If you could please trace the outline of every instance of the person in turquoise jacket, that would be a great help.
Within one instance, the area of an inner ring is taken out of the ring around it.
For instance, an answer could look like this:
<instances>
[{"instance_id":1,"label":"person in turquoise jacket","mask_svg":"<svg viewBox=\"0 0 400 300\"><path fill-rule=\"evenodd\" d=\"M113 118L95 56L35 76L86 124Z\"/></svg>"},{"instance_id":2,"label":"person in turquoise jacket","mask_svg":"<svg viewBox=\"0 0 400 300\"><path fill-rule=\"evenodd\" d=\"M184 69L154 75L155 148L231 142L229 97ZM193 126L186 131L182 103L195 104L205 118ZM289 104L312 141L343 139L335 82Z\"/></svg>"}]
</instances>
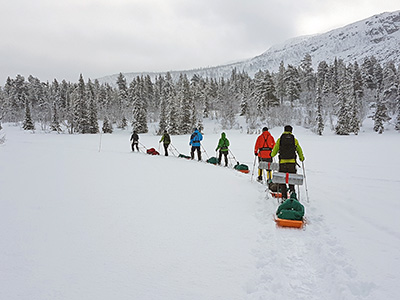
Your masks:
<instances>
[{"instance_id":1,"label":"person in turquoise jacket","mask_svg":"<svg viewBox=\"0 0 400 300\"><path fill-rule=\"evenodd\" d=\"M191 136L190 140L189 145L192 146L191 151L191 159L194 159L194 152L197 151L198 160L200 161L201 159L201 153L200 146L201 146L200 142L202 141L203 137L201 133L199 132L197 128L195 128L195 129Z\"/></svg>"},{"instance_id":2,"label":"person in turquoise jacket","mask_svg":"<svg viewBox=\"0 0 400 300\"><path fill-rule=\"evenodd\" d=\"M224 154L225 166L228 166L228 154L229 150L228 148L230 144L228 138L227 140L226 135L223 131L221 134L221 138L219 140L217 148L214 150L217 151L219 150L218 165L222 164L221 163L222 157Z\"/></svg>"},{"instance_id":3,"label":"person in turquoise jacket","mask_svg":"<svg viewBox=\"0 0 400 300\"><path fill-rule=\"evenodd\" d=\"M284 127L284 131L280 138L277 140L275 145L271 153L271 157L276 156L279 152L279 172L288 173L297 173L296 164L297 153L301 162L305 160L302 149L298 141L292 133L293 129L289 124ZM280 184L280 188L282 193L282 198L285 199L287 198L287 188L286 184ZM290 192L295 192L294 185L289 185Z\"/></svg>"}]
</instances>

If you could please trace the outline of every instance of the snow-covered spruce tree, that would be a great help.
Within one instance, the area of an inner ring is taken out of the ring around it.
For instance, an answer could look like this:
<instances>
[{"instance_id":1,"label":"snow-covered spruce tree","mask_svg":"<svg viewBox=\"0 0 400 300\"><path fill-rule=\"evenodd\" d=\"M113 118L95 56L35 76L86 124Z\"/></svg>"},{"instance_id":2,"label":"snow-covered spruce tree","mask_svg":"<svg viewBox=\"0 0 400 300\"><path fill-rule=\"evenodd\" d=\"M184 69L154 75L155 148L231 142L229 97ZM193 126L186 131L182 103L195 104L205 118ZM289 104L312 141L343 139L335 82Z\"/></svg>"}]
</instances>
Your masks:
<instances>
[{"instance_id":1,"label":"snow-covered spruce tree","mask_svg":"<svg viewBox=\"0 0 400 300\"><path fill-rule=\"evenodd\" d=\"M147 118L148 122L152 122L156 121L158 114L159 98L155 98L154 86L149 75L146 75L143 79L143 95L145 107L145 109L147 113Z\"/></svg>"},{"instance_id":2,"label":"snow-covered spruce tree","mask_svg":"<svg viewBox=\"0 0 400 300\"><path fill-rule=\"evenodd\" d=\"M116 112L118 116L117 123L117 127L125 129L126 127L122 120L128 112L129 111L128 106L128 97L129 91L128 93L128 88L125 76L121 73L119 73L117 80L117 86L118 88L116 96L117 104Z\"/></svg>"},{"instance_id":3,"label":"snow-covered spruce tree","mask_svg":"<svg viewBox=\"0 0 400 300\"><path fill-rule=\"evenodd\" d=\"M339 86L337 106L339 107L338 116L338 120L335 129L336 134L341 135L348 135L352 132L351 123L351 89L352 81L351 83L352 73L349 69L343 68L345 69L338 70L338 74L339 74L338 78L340 82Z\"/></svg>"},{"instance_id":4,"label":"snow-covered spruce tree","mask_svg":"<svg viewBox=\"0 0 400 300\"><path fill-rule=\"evenodd\" d=\"M146 104L143 97L144 91L144 83L143 78L137 77L131 84L129 89L130 91L130 96L133 102L132 121L132 126L134 131L138 133L148 133L147 120L147 115Z\"/></svg>"},{"instance_id":5,"label":"snow-covered spruce tree","mask_svg":"<svg viewBox=\"0 0 400 300\"><path fill-rule=\"evenodd\" d=\"M240 115L242 116L246 116L247 114L248 106L248 102L249 102L251 98L251 94L253 87L253 82L249 76L247 75L244 80L243 84L242 93L240 101Z\"/></svg>"},{"instance_id":6,"label":"snow-covered spruce tree","mask_svg":"<svg viewBox=\"0 0 400 300\"><path fill-rule=\"evenodd\" d=\"M53 106L52 121L50 125L50 130L52 131L61 132L61 130L58 113L57 109L57 105L56 102L53 102Z\"/></svg>"},{"instance_id":7,"label":"snow-covered spruce tree","mask_svg":"<svg viewBox=\"0 0 400 300\"><path fill-rule=\"evenodd\" d=\"M278 72L276 78L276 84L275 82L277 96L280 102L280 104L283 104L284 98L285 98L287 93L286 93L285 74L286 70L283 61L281 61Z\"/></svg>"},{"instance_id":8,"label":"snow-covered spruce tree","mask_svg":"<svg viewBox=\"0 0 400 300\"><path fill-rule=\"evenodd\" d=\"M321 93L319 88L317 88L316 105L317 109L316 110L316 132L318 135L322 135L324 130L324 124L322 110L322 102Z\"/></svg>"},{"instance_id":9,"label":"snow-covered spruce tree","mask_svg":"<svg viewBox=\"0 0 400 300\"><path fill-rule=\"evenodd\" d=\"M42 130L46 130L48 124L51 122L52 108L49 95L50 93L48 85L41 83L39 79L34 77L30 75L26 84L27 90L27 97L32 109L32 112L35 117L36 121L38 121L40 125Z\"/></svg>"},{"instance_id":10,"label":"snow-covered spruce tree","mask_svg":"<svg viewBox=\"0 0 400 300\"><path fill-rule=\"evenodd\" d=\"M158 107L159 117L159 122L157 134L161 135L166 129L167 131L167 102L165 96L163 92L165 81L163 76L159 75L156 79L154 86L154 89L155 97L158 98L159 108Z\"/></svg>"},{"instance_id":11,"label":"snow-covered spruce tree","mask_svg":"<svg viewBox=\"0 0 400 300\"><path fill-rule=\"evenodd\" d=\"M395 129L398 131L400 131L400 86L398 90L397 103L397 109L396 120Z\"/></svg>"},{"instance_id":12,"label":"snow-covered spruce tree","mask_svg":"<svg viewBox=\"0 0 400 300\"><path fill-rule=\"evenodd\" d=\"M192 132L195 125L194 118L195 113L194 109L195 109L192 95L191 94L189 81L186 75L181 74L177 84L177 98L179 102L180 106L180 134L188 134Z\"/></svg>"},{"instance_id":13,"label":"snow-covered spruce tree","mask_svg":"<svg viewBox=\"0 0 400 300\"><path fill-rule=\"evenodd\" d=\"M86 86L81 73L79 78L78 85L74 91L74 100L73 98L74 106L74 131L80 133L84 134L89 132L89 119L88 106L86 100Z\"/></svg>"},{"instance_id":14,"label":"snow-covered spruce tree","mask_svg":"<svg viewBox=\"0 0 400 300\"><path fill-rule=\"evenodd\" d=\"M314 127L316 118L315 113L315 109L316 103L314 102L316 98L316 77L312 65L312 60L310 54L306 54L302 60L299 67L300 82L301 88L300 100L303 105L304 109L303 123L305 127Z\"/></svg>"},{"instance_id":15,"label":"snow-covered spruce tree","mask_svg":"<svg viewBox=\"0 0 400 300\"><path fill-rule=\"evenodd\" d=\"M267 119L268 115L268 112L271 107L275 107L279 105L279 101L276 95L275 86L271 75L267 69L264 73L260 69L255 75L254 82L254 86L253 97L256 102L259 115L262 121Z\"/></svg>"},{"instance_id":16,"label":"snow-covered spruce tree","mask_svg":"<svg viewBox=\"0 0 400 300\"><path fill-rule=\"evenodd\" d=\"M162 94L165 100L166 104L166 128L169 133L173 135L179 134L179 126L180 122L179 117L179 105L173 80L171 74L168 72L166 73Z\"/></svg>"},{"instance_id":17,"label":"snow-covered spruce tree","mask_svg":"<svg viewBox=\"0 0 400 300\"><path fill-rule=\"evenodd\" d=\"M26 130L34 130L35 128L33 121L32 121L30 109L28 101L29 100L25 100L25 119L23 123L23 129Z\"/></svg>"},{"instance_id":18,"label":"snow-covered spruce tree","mask_svg":"<svg viewBox=\"0 0 400 300\"><path fill-rule=\"evenodd\" d=\"M17 75L15 80L11 80L8 76L4 89L6 100L6 121L17 123L23 119L23 114L25 106L25 101L27 98L27 88L25 79L22 75Z\"/></svg>"},{"instance_id":19,"label":"snow-covered spruce tree","mask_svg":"<svg viewBox=\"0 0 400 300\"><path fill-rule=\"evenodd\" d=\"M236 122L236 112L234 103L231 99L229 91L229 79L226 83L223 78L221 78L218 91L218 100L220 107L220 121L223 130L224 129L231 129L235 126Z\"/></svg>"},{"instance_id":20,"label":"snow-covered spruce tree","mask_svg":"<svg viewBox=\"0 0 400 300\"><path fill-rule=\"evenodd\" d=\"M294 101L295 100L299 99L300 95L301 89L299 74L297 70L294 66L290 65L289 64L285 72L284 82L285 82L286 91L287 95L292 107L293 107Z\"/></svg>"},{"instance_id":21,"label":"snow-covered spruce tree","mask_svg":"<svg viewBox=\"0 0 400 300\"><path fill-rule=\"evenodd\" d=\"M352 78L352 100L351 107L352 111L351 118L351 122L350 126L353 133L357 135L360 130L361 125L363 120L362 117L362 103L364 94L363 87L361 72L357 62L355 62L353 67ZM352 66L350 64L349 68Z\"/></svg>"},{"instance_id":22,"label":"snow-covered spruce tree","mask_svg":"<svg viewBox=\"0 0 400 300\"><path fill-rule=\"evenodd\" d=\"M98 118L97 115L97 106L94 98L90 98L89 107L89 133L94 134L99 132Z\"/></svg>"},{"instance_id":23,"label":"snow-covered spruce tree","mask_svg":"<svg viewBox=\"0 0 400 300\"><path fill-rule=\"evenodd\" d=\"M392 61L385 64L383 68L382 75L382 79L383 101L387 104L388 114L394 115L396 111L397 107L396 99L397 100L399 84L397 76L397 71L395 66Z\"/></svg>"},{"instance_id":24,"label":"snow-covered spruce tree","mask_svg":"<svg viewBox=\"0 0 400 300\"><path fill-rule=\"evenodd\" d=\"M206 89L206 81L202 77L195 74L192 78L190 84L191 92L193 99L194 107L194 111L193 120L194 126L200 130L202 130L204 126L203 123L203 119L207 113L206 104L207 100Z\"/></svg>"},{"instance_id":25,"label":"snow-covered spruce tree","mask_svg":"<svg viewBox=\"0 0 400 300\"><path fill-rule=\"evenodd\" d=\"M110 133L110 135L113 131L112 125L109 120L107 116L105 116L103 121L102 132L105 133Z\"/></svg>"},{"instance_id":26,"label":"snow-covered spruce tree","mask_svg":"<svg viewBox=\"0 0 400 300\"><path fill-rule=\"evenodd\" d=\"M388 117L386 104L381 98L378 92L376 95L375 110L374 114L373 112L372 118L374 122L374 126L373 127L374 131L380 133L378 134L382 134L384 131L384 123L388 121L390 118Z\"/></svg>"}]
</instances>

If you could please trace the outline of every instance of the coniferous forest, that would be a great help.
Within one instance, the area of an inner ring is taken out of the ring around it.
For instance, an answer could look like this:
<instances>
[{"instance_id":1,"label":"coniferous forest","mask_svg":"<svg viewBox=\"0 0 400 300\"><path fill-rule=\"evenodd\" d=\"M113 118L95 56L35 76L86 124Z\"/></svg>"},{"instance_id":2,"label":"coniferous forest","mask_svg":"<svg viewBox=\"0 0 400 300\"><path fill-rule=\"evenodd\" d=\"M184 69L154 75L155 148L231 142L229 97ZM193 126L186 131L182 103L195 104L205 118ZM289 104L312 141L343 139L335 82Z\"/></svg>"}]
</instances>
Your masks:
<instances>
[{"instance_id":1,"label":"coniferous forest","mask_svg":"<svg viewBox=\"0 0 400 300\"><path fill-rule=\"evenodd\" d=\"M81 74L77 83L63 81L43 82L32 76L25 78L18 74L15 79L8 78L4 86L0 88L0 123L9 122L19 124L26 130L37 130L87 134L101 132L112 133L115 128L126 128L130 125L139 133L149 132L149 124L159 124L153 132L159 134L167 129L170 134L188 134L196 127L202 129L203 118L210 118L220 123L223 129L238 128L237 115L245 117L247 125L246 133L253 133L263 126L273 127L288 124L301 125L321 135L327 127L339 135L358 134L362 123L367 118L372 118L376 133L383 133L388 121L392 124L396 130L400 131L400 68L392 63L381 64L373 57L366 57L360 65L356 62L346 64L341 60L336 59L330 64L322 60L315 71L310 54L306 55L298 66L286 65L282 61L276 73L260 69L252 78L246 73L233 69L230 78L205 78L195 75L191 78L182 73L175 81L169 73L152 78L148 76L139 76L129 83L121 72L115 84L101 83L97 80L84 79Z\"/></svg>"}]
</instances>

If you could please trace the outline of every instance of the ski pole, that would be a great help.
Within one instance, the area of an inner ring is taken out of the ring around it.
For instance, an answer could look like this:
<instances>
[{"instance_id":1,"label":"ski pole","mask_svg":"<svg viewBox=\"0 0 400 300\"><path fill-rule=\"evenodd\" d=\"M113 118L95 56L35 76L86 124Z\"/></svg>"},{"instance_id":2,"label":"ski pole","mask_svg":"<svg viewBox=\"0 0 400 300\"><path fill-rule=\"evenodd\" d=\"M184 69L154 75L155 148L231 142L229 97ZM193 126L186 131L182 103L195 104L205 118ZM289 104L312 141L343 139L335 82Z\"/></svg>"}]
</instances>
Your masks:
<instances>
[{"instance_id":1,"label":"ski pole","mask_svg":"<svg viewBox=\"0 0 400 300\"><path fill-rule=\"evenodd\" d=\"M145 146L140 142L139 143L146 151L147 149L147 147ZM145 150L144 153L146 152Z\"/></svg>"},{"instance_id":2,"label":"ski pole","mask_svg":"<svg viewBox=\"0 0 400 300\"><path fill-rule=\"evenodd\" d=\"M202 144L201 147L205 153L208 159L209 159L209 156L207 152L203 146Z\"/></svg>"},{"instance_id":3,"label":"ski pole","mask_svg":"<svg viewBox=\"0 0 400 300\"><path fill-rule=\"evenodd\" d=\"M235 157L230 149L228 150L229 152L232 156L236 163L238 163L237 159Z\"/></svg>"},{"instance_id":4,"label":"ski pole","mask_svg":"<svg viewBox=\"0 0 400 300\"><path fill-rule=\"evenodd\" d=\"M99 147L99 152L101 152L101 148L102 136L102 132L100 132L100 136Z\"/></svg>"},{"instance_id":5,"label":"ski pole","mask_svg":"<svg viewBox=\"0 0 400 300\"><path fill-rule=\"evenodd\" d=\"M257 155L254 159L253 167L251 177L251 181L252 181L254 173L255 167L257 157Z\"/></svg>"},{"instance_id":6,"label":"ski pole","mask_svg":"<svg viewBox=\"0 0 400 300\"><path fill-rule=\"evenodd\" d=\"M302 161L302 165L304 178L305 186L306 194L307 202L309 203L308 189L307 185L306 176L304 164L304 161Z\"/></svg>"}]
</instances>

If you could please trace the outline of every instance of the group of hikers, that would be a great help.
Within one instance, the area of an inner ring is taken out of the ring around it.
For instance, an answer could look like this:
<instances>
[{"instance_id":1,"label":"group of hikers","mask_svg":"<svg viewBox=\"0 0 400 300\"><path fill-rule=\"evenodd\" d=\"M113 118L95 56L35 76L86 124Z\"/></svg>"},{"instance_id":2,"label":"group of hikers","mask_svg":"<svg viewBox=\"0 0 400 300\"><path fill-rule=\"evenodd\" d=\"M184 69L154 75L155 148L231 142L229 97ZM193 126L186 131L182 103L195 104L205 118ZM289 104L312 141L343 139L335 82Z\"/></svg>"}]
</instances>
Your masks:
<instances>
[{"instance_id":1,"label":"group of hikers","mask_svg":"<svg viewBox=\"0 0 400 300\"><path fill-rule=\"evenodd\" d=\"M293 134L293 129L291 125L286 125L282 134L276 141L266 127L262 128L262 133L257 137L254 149L255 158L254 163L255 164L257 157L259 162L273 162L273 158L278 154L279 164L279 172L290 174L296 174L297 170L296 165L297 156L302 163L305 159L302 149L298 141ZM289 183L289 192L286 184L278 184L277 189L280 193L282 198L281 203L276 211L276 215L279 219L294 220L303 220L304 212L304 206L298 201L294 185ZM190 158L193 159L196 151L198 160L201 161L201 142L204 137L196 127L190 137L189 145L191 146L191 153ZM228 156L230 143L223 131L215 151L219 151L217 163L221 164L222 157L224 157L225 166L228 166ZM171 143L171 139L166 129L158 143L163 143L165 156L168 156L168 149ZM132 142L132 151L139 150L139 136L135 130L130 139ZM272 179L272 171L266 168L266 178L269 189L271 191ZM263 183L263 170L259 166L257 180Z\"/></svg>"},{"instance_id":2,"label":"group of hikers","mask_svg":"<svg viewBox=\"0 0 400 300\"><path fill-rule=\"evenodd\" d=\"M279 155L279 172L294 174L297 172L296 163L297 154L300 161L304 161L304 157L302 149L298 141L294 136L292 126L286 125L282 134L276 141L269 131L267 127L264 127L261 134L257 138L254 149L254 153L259 162L272 162L274 156ZM202 159L201 154L201 141L203 140L203 136L199 130L196 127L191 135L189 144L191 147L190 158L193 159L197 151L197 157L199 161ZM219 152L218 159L218 163L220 166L223 156L225 165L228 166L228 156L230 143L223 131L222 133L215 151ZM159 143L163 143L165 156L168 156L168 150L171 140L169 133L165 130L159 142ZM138 146L139 142L139 137L136 131L134 131L131 137L132 145L132 151L139 150ZM288 192L286 184L279 185L283 200L287 198ZM267 169L266 174L267 183L269 186L272 182L272 171ZM259 168L257 180L259 181L263 181L263 170ZM289 184L289 195L295 192L294 185Z\"/></svg>"}]
</instances>

